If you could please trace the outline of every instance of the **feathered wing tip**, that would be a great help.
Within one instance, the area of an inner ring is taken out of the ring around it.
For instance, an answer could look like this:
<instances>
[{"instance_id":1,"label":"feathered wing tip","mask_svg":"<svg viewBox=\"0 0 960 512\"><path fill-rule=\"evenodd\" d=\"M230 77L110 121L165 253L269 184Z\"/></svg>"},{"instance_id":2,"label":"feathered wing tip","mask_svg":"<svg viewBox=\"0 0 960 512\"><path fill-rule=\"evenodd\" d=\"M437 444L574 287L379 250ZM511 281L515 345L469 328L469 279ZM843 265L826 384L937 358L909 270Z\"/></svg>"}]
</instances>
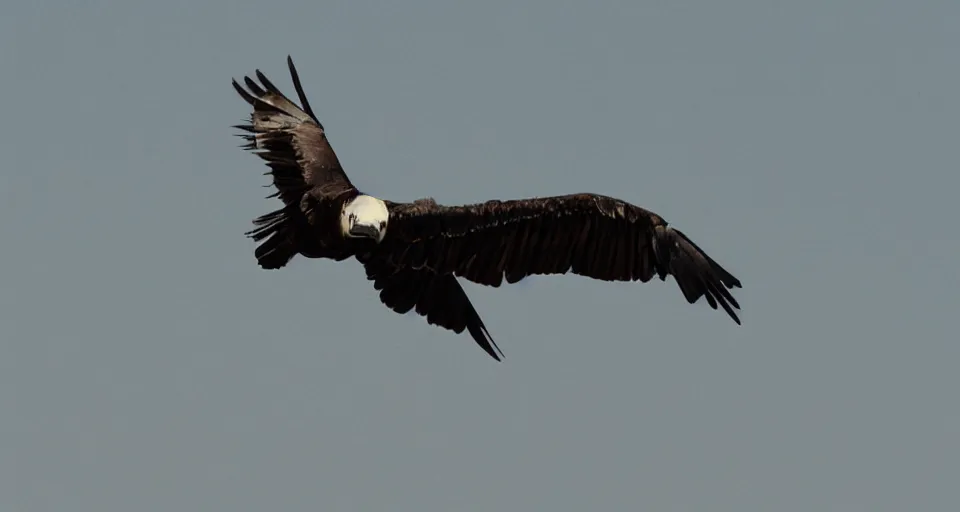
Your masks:
<instances>
[{"instance_id":1,"label":"feathered wing tip","mask_svg":"<svg viewBox=\"0 0 960 512\"><path fill-rule=\"evenodd\" d=\"M254 71L263 87L248 76L243 77L246 89L239 84L236 79L232 79L232 85L241 97L255 109L248 124L234 127L255 134L293 128L304 122L312 121L319 124L313 117L294 103L275 87L260 70Z\"/></svg>"},{"instance_id":2,"label":"feathered wing tip","mask_svg":"<svg viewBox=\"0 0 960 512\"><path fill-rule=\"evenodd\" d=\"M239 84L236 79L232 79L232 85L237 92L254 110L250 117L249 124L233 126L248 133L238 134L249 141L247 149L262 149L262 140L266 135L279 136L282 131L292 129L306 122L322 126L310 106L303 89L299 76L291 58L288 55L288 65L297 94L302 107L295 103L282 92L258 69L254 71L259 84L247 75L243 77L245 88Z\"/></svg>"},{"instance_id":3,"label":"feathered wing tip","mask_svg":"<svg viewBox=\"0 0 960 512\"><path fill-rule=\"evenodd\" d=\"M259 69L255 73L259 83L248 77L243 77L245 88L234 79L231 83L237 92L253 109L248 123L233 126L245 132L237 134L247 142L242 148L252 151L265 161L271 169L263 174L271 175L276 192L266 197L280 197L287 206L253 220L255 228L245 234L260 243L254 252L260 266L265 269L277 269L286 265L299 251L298 232L303 226L304 218L299 206L300 198L309 188L303 177L293 146L292 131L306 122L314 122L312 115L299 107L282 93ZM294 74L296 87L302 102L305 98L298 78Z\"/></svg>"},{"instance_id":4,"label":"feathered wing tip","mask_svg":"<svg viewBox=\"0 0 960 512\"><path fill-rule=\"evenodd\" d=\"M302 87L302 85L297 71L293 62L292 57L288 55L287 60L288 66L294 86L303 109L322 129L323 127L319 120L312 109Z\"/></svg>"},{"instance_id":5,"label":"feathered wing tip","mask_svg":"<svg viewBox=\"0 0 960 512\"><path fill-rule=\"evenodd\" d=\"M684 296L689 303L695 303L701 296L705 297L710 307L716 310L720 306L739 326L741 322L734 308L740 310L740 305L727 289L741 288L741 282L711 258L682 232L671 227L659 226L655 229L654 248L659 265L658 275L664 281L667 274L673 275Z\"/></svg>"}]
</instances>

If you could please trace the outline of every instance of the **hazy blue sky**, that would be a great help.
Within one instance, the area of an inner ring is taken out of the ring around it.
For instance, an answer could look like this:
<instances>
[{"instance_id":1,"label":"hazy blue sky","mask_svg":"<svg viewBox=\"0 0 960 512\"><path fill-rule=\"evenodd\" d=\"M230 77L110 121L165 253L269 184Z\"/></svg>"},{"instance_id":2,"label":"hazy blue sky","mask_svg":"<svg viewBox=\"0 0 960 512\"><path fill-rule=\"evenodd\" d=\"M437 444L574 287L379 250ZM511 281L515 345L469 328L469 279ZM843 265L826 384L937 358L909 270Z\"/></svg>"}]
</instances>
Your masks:
<instances>
[{"instance_id":1,"label":"hazy blue sky","mask_svg":"<svg viewBox=\"0 0 960 512\"><path fill-rule=\"evenodd\" d=\"M960 2L876 0L620 2L608 1L169 1L11 2L0 11L3 119L0 125L0 229L4 247L0 284L0 510L14 512L349 510L472 511L950 511L960 509L960 344L953 325L960 314L960 214L954 201L960 188ZM446 204L585 191L612 194L653 210L680 228L742 280L743 327L703 304L687 305L675 283L609 284L572 276L540 278L499 290L464 284L507 359L498 365L469 340L382 307L359 264L297 260L281 272L260 271L245 233L253 218L275 208L260 159L242 151L231 127L249 114L229 82L259 68L284 90L294 92L284 62L289 53L351 179L366 191L398 201L429 195Z\"/></svg>"}]
</instances>

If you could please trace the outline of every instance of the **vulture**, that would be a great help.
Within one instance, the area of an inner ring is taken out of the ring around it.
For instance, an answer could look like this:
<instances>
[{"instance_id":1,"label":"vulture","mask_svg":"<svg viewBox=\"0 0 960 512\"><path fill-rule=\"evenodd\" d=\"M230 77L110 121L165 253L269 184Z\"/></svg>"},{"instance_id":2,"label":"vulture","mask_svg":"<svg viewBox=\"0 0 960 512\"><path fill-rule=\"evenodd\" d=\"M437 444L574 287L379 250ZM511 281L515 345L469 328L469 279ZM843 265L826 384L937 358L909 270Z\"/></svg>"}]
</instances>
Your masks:
<instances>
[{"instance_id":1,"label":"vulture","mask_svg":"<svg viewBox=\"0 0 960 512\"><path fill-rule=\"evenodd\" d=\"M401 203L366 195L352 184L326 137L325 130L309 104L290 55L287 63L300 106L284 94L258 69L255 74L259 82L244 76L245 89L233 78L233 87L253 109L247 124L234 126L246 142L243 147L266 161L275 191L268 198L279 198L283 207L254 219L254 228L245 234L257 243L254 254L261 269L281 269L297 255L342 261L352 257L360 263L383 304L400 315L414 311L429 323L459 334L467 330L475 342L498 362L503 356L457 278L495 287L536 275L572 273L604 281L649 281L656 276L662 281L672 275L687 302L693 304L703 297L712 309L722 308L739 326L739 305L728 289L741 287L740 281L711 258L687 236L653 212L617 198L591 193L509 200L491 200L483 203L455 206L442 205L430 198Z\"/></svg>"}]
</instances>

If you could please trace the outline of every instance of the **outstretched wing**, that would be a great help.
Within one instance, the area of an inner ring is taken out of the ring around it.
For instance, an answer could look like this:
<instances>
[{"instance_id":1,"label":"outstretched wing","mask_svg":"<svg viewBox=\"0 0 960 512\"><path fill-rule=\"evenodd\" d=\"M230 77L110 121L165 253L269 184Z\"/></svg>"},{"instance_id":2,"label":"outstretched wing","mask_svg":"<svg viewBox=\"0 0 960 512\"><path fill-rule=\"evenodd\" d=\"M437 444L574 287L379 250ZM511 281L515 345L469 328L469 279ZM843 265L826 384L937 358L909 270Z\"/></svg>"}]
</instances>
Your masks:
<instances>
[{"instance_id":1,"label":"outstretched wing","mask_svg":"<svg viewBox=\"0 0 960 512\"><path fill-rule=\"evenodd\" d=\"M233 79L233 87L253 108L249 124L234 126L247 132L240 135L249 142L244 146L267 162L276 192L267 197L278 197L285 203L283 208L257 218L253 223L258 227L247 234L257 241L267 240L257 248L257 257L264 268L280 268L302 248L304 230L308 229L312 209L325 199L354 189L327 139L322 125L313 112L304 94L293 60L288 56L288 65L302 108L290 100L260 70L255 71L260 84L249 77L244 77L245 89Z\"/></svg>"},{"instance_id":2,"label":"outstretched wing","mask_svg":"<svg viewBox=\"0 0 960 512\"><path fill-rule=\"evenodd\" d=\"M382 303L397 313L404 314L412 310L426 319L429 324L444 328L459 334L467 330L478 345L497 361L501 361L502 352L491 337L484 324L456 277L450 274L438 275L426 269L395 268L382 259L366 260L364 265L368 279L374 282L375 289L379 290Z\"/></svg>"},{"instance_id":3,"label":"outstretched wing","mask_svg":"<svg viewBox=\"0 0 960 512\"><path fill-rule=\"evenodd\" d=\"M391 213L387 234L381 246L392 264L415 269L427 268L439 274L453 274L481 284L498 287L504 278L511 284L533 274L563 274L571 270L576 274L607 281L649 281L656 274L663 280L672 274L689 304L704 297L712 308L722 307L736 323L741 323L733 309L740 306L727 288L741 287L740 281L724 269L681 232L671 227L658 215L624 201L596 194L572 195L508 201L490 201L480 204L450 207L441 206L430 200L404 204L388 203Z\"/></svg>"}]
</instances>

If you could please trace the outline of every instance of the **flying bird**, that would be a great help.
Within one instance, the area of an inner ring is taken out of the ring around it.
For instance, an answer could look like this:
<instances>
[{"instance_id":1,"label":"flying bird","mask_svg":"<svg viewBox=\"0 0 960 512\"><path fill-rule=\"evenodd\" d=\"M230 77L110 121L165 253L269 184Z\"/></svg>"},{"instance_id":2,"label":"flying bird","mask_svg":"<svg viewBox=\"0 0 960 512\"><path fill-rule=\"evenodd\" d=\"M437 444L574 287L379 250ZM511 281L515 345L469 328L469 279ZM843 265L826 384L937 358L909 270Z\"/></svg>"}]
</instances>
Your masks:
<instances>
[{"instance_id":1,"label":"flying bird","mask_svg":"<svg viewBox=\"0 0 960 512\"><path fill-rule=\"evenodd\" d=\"M253 109L248 124L238 125L248 149L266 161L276 192L267 197L279 197L283 207L254 219L254 228L246 234L258 243L254 253L261 269L281 269L296 255L342 261L352 257L361 263L384 305L401 315L413 310L429 323L460 334L466 329L477 344L498 362L503 356L457 278L495 287L539 274L575 274L605 281L649 281L655 276L664 281L672 275L686 300L692 304L703 297L712 309L722 308L739 326L739 305L728 289L741 288L741 282L711 258L691 240L657 214L617 198L592 193L487 202L460 206L441 205L431 198L397 203L363 193L351 183L326 137L325 130L307 100L291 57L286 59L300 105L290 100L258 69L255 74L260 83L244 76L245 89L234 78L233 87Z\"/></svg>"}]
</instances>

